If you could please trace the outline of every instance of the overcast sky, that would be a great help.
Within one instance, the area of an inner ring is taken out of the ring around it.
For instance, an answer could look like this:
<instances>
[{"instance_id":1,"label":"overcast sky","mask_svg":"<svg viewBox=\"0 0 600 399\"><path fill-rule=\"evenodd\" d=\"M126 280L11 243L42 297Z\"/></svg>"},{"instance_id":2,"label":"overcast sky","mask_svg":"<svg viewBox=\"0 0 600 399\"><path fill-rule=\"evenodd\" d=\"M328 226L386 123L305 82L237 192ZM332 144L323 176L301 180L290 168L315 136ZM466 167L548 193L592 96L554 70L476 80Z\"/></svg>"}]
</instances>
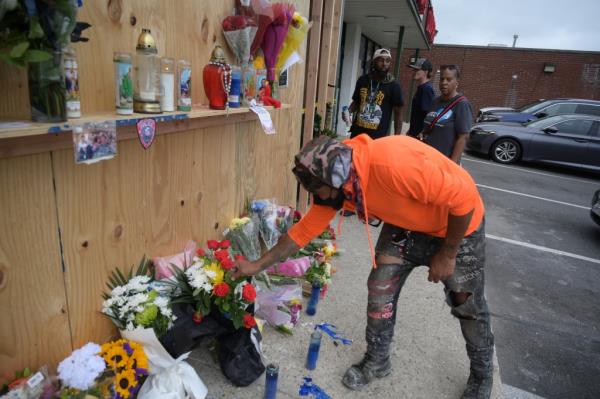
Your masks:
<instances>
[{"instance_id":1,"label":"overcast sky","mask_svg":"<svg viewBox=\"0 0 600 399\"><path fill-rule=\"evenodd\" d=\"M435 40L435 44L467 44L472 45L505 44L512 47L513 34L518 34L517 47L581 50L600 51L600 0L440 0L431 0L435 14L438 32Z\"/></svg>"}]
</instances>

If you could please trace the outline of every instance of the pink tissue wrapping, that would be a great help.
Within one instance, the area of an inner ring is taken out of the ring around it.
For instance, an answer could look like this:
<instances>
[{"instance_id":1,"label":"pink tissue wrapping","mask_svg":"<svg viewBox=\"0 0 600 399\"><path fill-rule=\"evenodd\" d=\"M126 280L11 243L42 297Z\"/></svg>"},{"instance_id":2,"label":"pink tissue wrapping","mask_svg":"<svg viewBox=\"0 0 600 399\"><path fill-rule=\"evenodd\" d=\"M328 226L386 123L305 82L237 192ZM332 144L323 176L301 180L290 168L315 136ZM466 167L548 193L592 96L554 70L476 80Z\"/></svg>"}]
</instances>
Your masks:
<instances>
[{"instance_id":1,"label":"pink tissue wrapping","mask_svg":"<svg viewBox=\"0 0 600 399\"><path fill-rule=\"evenodd\" d=\"M268 273L281 275L289 277L299 277L304 275L310 266L310 259L308 256L294 259L290 259L275 266L273 266L267 269Z\"/></svg>"},{"instance_id":2,"label":"pink tissue wrapping","mask_svg":"<svg viewBox=\"0 0 600 399\"><path fill-rule=\"evenodd\" d=\"M175 255L164 257L154 257L152 260L155 267L155 279L170 278L173 274L172 266L182 269L191 265L197 249L197 242L190 240L186 244L184 251Z\"/></svg>"}]
</instances>

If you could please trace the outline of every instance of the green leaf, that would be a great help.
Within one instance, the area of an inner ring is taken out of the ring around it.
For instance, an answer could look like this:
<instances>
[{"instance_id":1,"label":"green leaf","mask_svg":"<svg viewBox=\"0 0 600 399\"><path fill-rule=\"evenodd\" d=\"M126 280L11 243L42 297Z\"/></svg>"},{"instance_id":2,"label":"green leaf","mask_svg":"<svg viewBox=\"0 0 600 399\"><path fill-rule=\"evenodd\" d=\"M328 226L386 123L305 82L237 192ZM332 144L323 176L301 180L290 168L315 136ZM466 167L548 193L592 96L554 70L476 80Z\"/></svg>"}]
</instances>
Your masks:
<instances>
[{"instance_id":1,"label":"green leaf","mask_svg":"<svg viewBox=\"0 0 600 399\"><path fill-rule=\"evenodd\" d=\"M24 41L14 46L10 52L10 57L14 58L18 58L22 57L25 52L29 47L29 45L30 45L28 41Z\"/></svg>"},{"instance_id":2,"label":"green leaf","mask_svg":"<svg viewBox=\"0 0 600 399\"><path fill-rule=\"evenodd\" d=\"M0 58L8 64L11 65L18 67L22 69L25 68L26 64L21 58L16 58L16 59L11 57L7 54L3 53L0 53Z\"/></svg>"},{"instance_id":3,"label":"green leaf","mask_svg":"<svg viewBox=\"0 0 600 399\"><path fill-rule=\"evenodd\" d=\"M44 32L40 24L39 23L39 18L36 16L32 16L34 17L31 17L28 35L29 40L30 39L39 39L44 37Z\"/></svg>"},{"instance_id":4,"label":"green leaf","mask_svg":"<svg viewBox=\"0 0 600 399\"><path fill-rule=\"evenodd\" d=\"M25 62L30 62L30 63L47 61L51 59L52 59L52 55L49 53L45 51L37 50L33 49L31 50L27 50L24 55L23 58Z\"/></svg>"}]
</instances>

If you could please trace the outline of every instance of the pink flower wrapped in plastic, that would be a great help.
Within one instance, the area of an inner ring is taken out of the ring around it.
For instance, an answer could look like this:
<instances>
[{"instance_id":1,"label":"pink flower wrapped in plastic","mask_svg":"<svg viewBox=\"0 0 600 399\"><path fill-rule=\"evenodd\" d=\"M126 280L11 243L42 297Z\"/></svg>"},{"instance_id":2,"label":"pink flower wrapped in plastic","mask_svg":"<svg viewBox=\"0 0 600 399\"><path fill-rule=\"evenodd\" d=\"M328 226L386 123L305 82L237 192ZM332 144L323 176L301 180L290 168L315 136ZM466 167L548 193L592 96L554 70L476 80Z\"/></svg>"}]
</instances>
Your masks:
<instances>
[{"instance_id":1,"label":"pink flower wrapped in plastic","mask_svg":"<svg viewBox=\"0 0 600 399\"><path fill-rule=\"evenodd\" d=\"M267 69L267 79L271 81L275 80L275 67L277 59L279 55L288 32L289 26L293 16L295 9L294 5L287 3L277 3L273 5L273 20L266 30L261 46L264 54L265 62Z\"/></svg>"},{"instance_id":2,"label":"pink flower wrapped in plastic","mask_svg":"<svg viewBox=\"0 0 600 399\"><path fill-rule=\"evenodd\" d=\"M267 273L280 275L288 277L300 277L304 275L310 266L311 262L310 257L307 256L298 258L294 259L289 259L285 261L266 269Z\"/></svg>"},{"instance_id":3,"label":"pink flower wrapped in plastic","mask_svg":"<svg viewBox=\"0 0 600 399\"><path fill-rule=\"evenodd\" d=\"M198 247L195 241L191 240L187 242L183 252L171 256L163 257L155 257L152 259L155 269L155 279L169 278L174 274L172 267L176 267L182 270L191 265Z\"/></svg>"}]
</instances>

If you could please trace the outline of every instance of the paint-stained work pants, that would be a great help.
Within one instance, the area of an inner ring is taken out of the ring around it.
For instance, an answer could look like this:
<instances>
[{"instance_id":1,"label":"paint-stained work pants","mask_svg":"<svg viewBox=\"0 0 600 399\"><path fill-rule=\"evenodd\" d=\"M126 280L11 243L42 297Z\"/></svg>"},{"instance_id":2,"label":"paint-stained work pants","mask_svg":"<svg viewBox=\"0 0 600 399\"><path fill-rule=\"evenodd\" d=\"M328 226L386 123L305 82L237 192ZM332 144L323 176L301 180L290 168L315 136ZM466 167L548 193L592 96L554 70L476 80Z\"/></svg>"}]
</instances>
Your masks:
<instances>
[{"instance_id":1,"label":"paint-stained work pants","mask_svg":"<svg viewBox=\"0 0 600 399\"><path fill-rule=\"evenodd\" d=\"M407 278L414 268L421 265L429 265L431 258L441 246L443 239L420 233L411 232L389 224L384 224L376 248L377 254L393 256L399 259L400 263L378 262L378 267L372 270L368 280L368 319L366 331L367 351L367 359L375 364L382 364L388 361L394 330L398 297ZM493 372L493 336L491 331L488 307L484 297L485 221L482 222L478 229L463 239L456 260L455 274L444 282L447 303L451 306L451 313L459 319L466 345L467 353L471 363L471 372L481 377L491 376ZM461 305L454 304L452 293L469 293L466 302Z\"/></svg>"}]
</instances>

